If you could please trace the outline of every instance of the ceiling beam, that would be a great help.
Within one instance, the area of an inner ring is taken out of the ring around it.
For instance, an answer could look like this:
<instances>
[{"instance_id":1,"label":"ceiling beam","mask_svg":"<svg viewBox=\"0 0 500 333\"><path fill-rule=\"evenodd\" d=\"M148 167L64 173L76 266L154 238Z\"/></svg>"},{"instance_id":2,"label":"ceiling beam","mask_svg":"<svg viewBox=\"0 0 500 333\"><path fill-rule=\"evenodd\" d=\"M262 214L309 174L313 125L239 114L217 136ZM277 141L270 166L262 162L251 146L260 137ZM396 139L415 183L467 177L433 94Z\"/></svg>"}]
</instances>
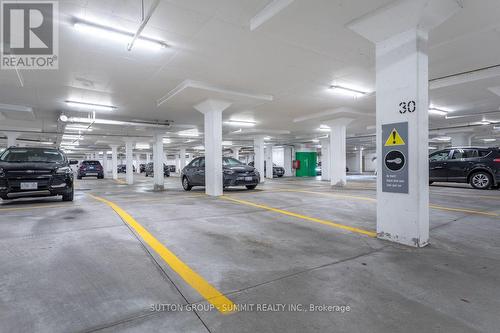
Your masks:
<instances>
[{"instance_id":1,"label":"ceiling beam","mask_svg":"<svg viewBox=\"0 0 500 333\"><path fill-rule=\"evenodd\" d=\"M160 2L160 0L154 0L145 18L144 16L141 24L136 32L133 37L129 45L128 46L128 51L131 51L133 47L136 40L137 40L149 21Z\"/></svg>"},{"instance_id":2,"label":"ceiling beam","mask_svg":"<svg viewBox=\"0 0 500 333\"><path fill-rule=\"evenodd\" d=\"M271 2L253 17L250 21L250 30L253 31L269 20L291 4L295 0L274 0Z\"/></svg>"}]
</instances>

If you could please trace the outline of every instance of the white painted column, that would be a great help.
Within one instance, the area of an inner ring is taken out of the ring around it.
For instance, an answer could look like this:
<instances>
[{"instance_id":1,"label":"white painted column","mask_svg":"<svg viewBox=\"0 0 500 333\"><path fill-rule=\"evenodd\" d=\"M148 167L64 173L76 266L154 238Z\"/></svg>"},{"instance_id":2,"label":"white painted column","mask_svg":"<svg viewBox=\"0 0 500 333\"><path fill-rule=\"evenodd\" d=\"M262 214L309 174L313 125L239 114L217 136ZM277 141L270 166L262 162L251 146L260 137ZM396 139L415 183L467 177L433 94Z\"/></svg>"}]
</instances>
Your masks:
<instances>
[{"instance_id":1,"label":"white painted column","mask_svg":"<svg viewBox=\"0 0 500 333\"><path fill-rule=\"evenodd\" d=\"M265 152L265 166L266 164L265 171L265 177L268 179L273 179L273 146L271 145L266 145L264 150Z\"/></svg>"},{"instance_id":2,"label":"white painted column","mask_svg":"<svg viewBox=\"0 0 500 333\"><path fill-rule=\"evenodd\" d=\"M258 136L254 138L254 167L256 168L260 175L260 183L264 183L265 182L264 161L265 161L264 152L265 147L264 140L264 136Z\"/></svg>"},{"instance_id":3,"label":"white painted column","mask_svg":"<svg viewBox=\"0 0 500 333\"><path fill-rule=\"evenodd\" d=\"M17 146L17 139L20 135L20 133L14 132L5 132L5 134L7 138L7 148Z\"/></svg>"},{"instance_id":4,"label":"white painted column","mask_svg":"<svg viewBox=\"0 0 500 333\"><path fill-rule=\"evenodd\" d=\"M234 146L230 149L232 149L232 157L237 160L241 159L240 158L239 154L241 147L237 146Z\"/></svg>"},{"instance_id":5,"label":"white painted column","mask_svg":"<svg viewBox=\"0 0 500 333\"><path fill-rule=\"evenodd\" d=\"M180 167L179 174L182 170L186 165L186 148L182 147L181 149L180 147Z\"/></svg>"},{"instance_id":6,"label":"white painted column","mask_svg":"<svg viewBox=\"0 0 500 333\"><path fill-rule=\"evenodd\" d=\"M428 244L429 236L428 139L428 108L429 104L428 93L428 32L456 13L460 8L457 1L449 0L413 0L397 2L352 22L348 27L376 44L376 88L377 164L378 171L377 180L377 233L380 238L415 247L422 247ZM382 125L408 122L408 135L405 144L407 151L408 193L383 192L383 168L386 168L383 153L383 147L387 139L382 136ZM410 102L414 106L411 113L401 107Z\"/></svg>"},{"instance_id":7,"label":"white painted column","mask_svg":"<svg viewBox=\"0 0 500 333\"><path fill-rule=\"evenodd\" d=\"M139 168L140 162L140 154L138 153L135 154L135 158L136 164L135 162L136 169L136 173L140 173L140 166Z\"/></svg>"},{"instance_id":8,"label":"white painted column","mask_svg":"<svg viewBox=\"0 0 500 333\"><path fill-rule=\"evenodd\" d=\"M111 145L112 153L112 177L114 180L118 179L118 174L117 170L118 162L118 151L117 153L118 146L116 145Z\"/></svg>"},{"instance_id":9,"label":"white painted column","mask_svg":"<svg viewBox=\"0 0 500 333\"><path fill-rule=\"evenodd\" d=\"M194 106L195 109L204 114L204 130L205 138L204 142L205 150L205 190L207 195L214 196L220 196L223 194L222 155L222 112L229 107L231 103L221 100L208 99Z\"/></svg>"},{"instance_id":10,"label":"white painted column","mask_svg":"<svg viewBox=\"0 0 500 333\"><path fill-rule=\"evenodd\" d=\"M326 139L321 139L321 180L324 181L330 181L330 170L331 172L330 161L331 157L330 156L330 142L329 138L324 138Z\"/></svg>"},{"instance_id":11,"label":"white painted column","mask_svg":"<svg viewBox=\"0 0 500 333\"><path fill-rule=\"evenodd\" d=\"M108 168L108 157L107 150L104 150L103 153L103 165L102 163L103 168L103 172L104 178L108 178L107 172Z\"/></svg>"},{"instance_id":12,"label":"white painted column","mask_svg":"<svg viewBox=\"0 0 500 333\"><path fill-rule=\"evenodd\" d=\"M330 182L332 186L341 187L346 186L346 129L348 124L352 122L353 119L349 118L340 118L324 122L331 128L330 137L330 143L329 152L330 158L329 162L330 168Z\"/></svg>"},{"instance_id":13,"label":"white painted column","mask_svg":"<svg viewBox=\"0 0 500 333\"><path fill-rule=\"evenodd\" d=\"M146 153L146 164L149 164L150 162L150 153L148 153L150 152Z\"/></svg>"},{"instance_id":14,"label":"white painted column","mask_svg":"<svg viewBox=\"0 0 500 333\"><path fill-rule=\"evenodd\" d=\"M363 172L363 152L361 148L358 148L355 153L355 160L356 170L352 170L361 173Z\"/></svg>"},{"instance_id":15,"label":"white painted column","mask_svg":"<svg viewBox=\"0 0 500 333\"><path fill-rule=\"evenodd\" d=\"M125 143L126 143L125 147L126 153L125 151L126 157L126 181L128 185L133 185L134 180L133 169L133 148L134 142L131 140L126 140Z\"/></svg>"},{"instance_id":16,"label":"white painted column","mask_svg":"<svg viewBox=\"0 0 500 333\"><path fill-rule=\"evenodd\" d=\"M158 132L154 134L153 157L154 181L154 191L162 191L165 189L164 184L164 171L163 164L164 160L163 141L164 132Z\"/></svg>"},{"instance_id":17,"label":"white painted column","mask_svg":"<svg viewBox=\"0 0 500 333\"><path fill-rule=\"evenodd\" d=\"M454 147L470 147L473 135L470 133L449 133L451 134L447 134L451 137L451 145Z\"/></svg>"},{"instance_id":18,"label":"white painted column","mask_svg":"<svg viewBox=\"0 0 500 333\"><path fill-rule=\"evenodd\" d=\"M284 166L285 172L284 176L287 177L292 176L294 175L293 166L293 158L294 160L293 151L293 147L289 146L285 146L284 149Z\"/></svg>"}]
</instances>

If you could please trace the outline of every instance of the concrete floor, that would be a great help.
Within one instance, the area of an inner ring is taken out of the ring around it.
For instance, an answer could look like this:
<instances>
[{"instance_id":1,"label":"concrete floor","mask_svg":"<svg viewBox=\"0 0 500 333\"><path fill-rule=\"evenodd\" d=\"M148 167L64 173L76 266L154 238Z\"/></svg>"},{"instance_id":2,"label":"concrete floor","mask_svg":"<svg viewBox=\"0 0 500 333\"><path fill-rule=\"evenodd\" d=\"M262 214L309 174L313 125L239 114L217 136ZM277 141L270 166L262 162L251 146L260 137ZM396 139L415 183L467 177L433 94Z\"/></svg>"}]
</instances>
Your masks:
<instances>
[{"instance_id":1,"label":"concrete floor","mask_svg":"<svg viewBox=\"0 0 500 333\"><path fill-rule=\"evenodd\" d=\"M177 177L167 179L168 192L152 193L152 180L138 175L136 185L128 186L109 180L90 179L77 182L77 191L74 203L62 203L59 198L31 199L0 203L0 332L348 332L497 332L500 325L500 190L480 191L460 185L441 184L431 186L431 245L422 249L404 247L327 225L242 203L203 196L203 188L184 193ZM315 179L275 179L253 191L230 189L225 194L240 201L249 202L371 231L375 230L375 185L373 177L353 176L345 189L332 189L325 183ZM236 304L301 304L308 310L310 305L349 305L350 312L241 311L225 315L216 311L151 311L151 306L157 304L207 304L206 300L180 277L150 248L144 245L109 206L92 198L89 193L115 202L183 261Z\"/></svg>"}]
</instances>

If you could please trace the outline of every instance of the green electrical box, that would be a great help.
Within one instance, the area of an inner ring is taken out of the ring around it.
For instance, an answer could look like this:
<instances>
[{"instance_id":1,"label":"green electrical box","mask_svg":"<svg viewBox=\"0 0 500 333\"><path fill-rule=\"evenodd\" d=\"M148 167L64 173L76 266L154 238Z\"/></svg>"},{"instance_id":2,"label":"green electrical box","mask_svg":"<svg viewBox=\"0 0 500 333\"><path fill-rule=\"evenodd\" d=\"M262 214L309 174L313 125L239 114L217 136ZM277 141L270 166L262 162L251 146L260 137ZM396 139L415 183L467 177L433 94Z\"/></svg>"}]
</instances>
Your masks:
<instances>
[{"instance_id":1,"label":"green electrical box","mask_svg":"<svg viewBox=\"0 0 500 333\"><path fill-rule=\"evenodd\" d=\"M296 160L300 162L300 167L296 171L296 177L316 177L317 157L317 152L296 152Z\"/></svg>"}]
</instances>

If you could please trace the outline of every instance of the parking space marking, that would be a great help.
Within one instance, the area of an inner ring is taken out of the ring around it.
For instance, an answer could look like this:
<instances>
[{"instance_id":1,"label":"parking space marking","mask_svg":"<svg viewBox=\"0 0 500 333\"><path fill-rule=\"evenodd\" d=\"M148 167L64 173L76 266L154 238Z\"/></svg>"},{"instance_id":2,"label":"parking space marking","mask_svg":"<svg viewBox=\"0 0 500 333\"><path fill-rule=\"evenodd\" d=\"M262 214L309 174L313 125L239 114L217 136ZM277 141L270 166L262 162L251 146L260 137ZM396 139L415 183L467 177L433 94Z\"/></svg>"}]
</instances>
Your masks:
<instances>
[{"instance_id":1,"label":"parking space marking","mask_svg":"<svg viewBox=\"0 0 500 333\"><path fill-rule=\"evenodd\" d=\"M254 203L249 201L233 198L225 195L220 198L237 203L245 205L263 209L271 211L285 215L325 225L332 227L341 229L356 233L365 235L371 237L376 237L376 232L362 229L341 224L299 214L288 211Z\"/></svg>"},{"instance_id":2,"label":"parking space marking","mask_svg":"<svg viewBox=\"0 0 500 333\"><path fill-rule=\"evenodd\" d=\"M456 208L430 204L429 208L441 210L460 212L472 214L482 215L494 217L499 217L500 215L494 212L489 212L470 209ZM376 203L377 199L373 198L359 196L343 195L329 192L316 192L312 191L294 190L288 190L288 192L308 193L313 194L333 196L335 197L351 199L362 200L368 201Z\"/></svg>"},{"instance_id":3,"label":"parking space marking","mask_svg":"<svg viewBox=\"0 0 500 333\"><path fill-rule=\"evenodd\" d=\"M135 231L142 239L146 243L189 285L194 289L210 303L216 307L221 313L226 314L232 313L235 308L234 303L225 296L202 277L181 260L150 233L130 215L116 204L103 198L92 195L89 196L109 206L119 215L121 219Z\"/></svg>"},{"instance_id":4,"label":"parking space marking","mask_svg":"<svg viewBox=\"0 0 500 333\"><path fill-rule=\"evenodd\" d=\"M127 182L125 180L119 179L114 179L115 182L122 185L127 185Z\"/></svg>"},{"instance_id":5,"label":"parking space marking","mask_svg":"<svg viewBox=\"0 0 500 333\"><path fill-rule=\"evenodd\" d=\"M0 208L0 211L19 211L35 209L50 208L67 207L65 208L72 207L78 207L78 205L64 204L54 204L52 205L44 205L32 206L14 207Z\"/></svg>"}]
</instances>

